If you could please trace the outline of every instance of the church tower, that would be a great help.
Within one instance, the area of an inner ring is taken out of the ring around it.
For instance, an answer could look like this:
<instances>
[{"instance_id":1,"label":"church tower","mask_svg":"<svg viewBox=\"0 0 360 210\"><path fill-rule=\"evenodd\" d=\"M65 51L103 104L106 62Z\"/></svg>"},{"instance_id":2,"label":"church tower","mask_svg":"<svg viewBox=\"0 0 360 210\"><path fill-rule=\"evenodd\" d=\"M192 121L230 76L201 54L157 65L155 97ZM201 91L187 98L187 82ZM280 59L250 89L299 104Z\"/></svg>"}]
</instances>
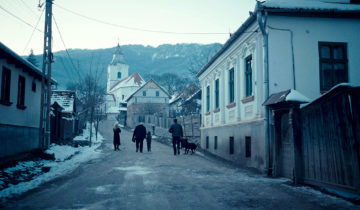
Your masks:
<instances>
[{"instance_id":1,"label":"church tower","mask_svg":"<svg viewBox=\"0 0 360 210\"><path fill-rule=\"evenodd\" d=\"M114 85L116 83L124 78L128 77L128 70L129 66L125 63L124 57L119 44L118 44L113 55L113 58L111 62L108 66L107 79L107 92L109 92Z\"/></svg>"}]
</instances>

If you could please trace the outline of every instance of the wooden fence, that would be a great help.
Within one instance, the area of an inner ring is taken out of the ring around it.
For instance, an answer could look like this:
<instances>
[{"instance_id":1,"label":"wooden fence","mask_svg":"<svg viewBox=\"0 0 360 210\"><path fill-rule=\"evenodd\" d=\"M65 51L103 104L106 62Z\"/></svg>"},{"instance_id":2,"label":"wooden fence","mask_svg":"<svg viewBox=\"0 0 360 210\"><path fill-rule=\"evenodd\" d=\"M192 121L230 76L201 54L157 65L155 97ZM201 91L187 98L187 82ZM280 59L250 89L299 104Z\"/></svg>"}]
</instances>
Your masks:
<instances>
[{"instance_id":1,"label":"wooden fence","mask_svg":"<svg viewBox=\"0 0 360 210\"><path fill-rule=\"evenodd\" d=\"M360 122L360 88L339 87L323 96L309 105L301 109L301 131L302 135L301 140L301 152L303 167L303 182L309 184L346 189L360 193L360 156L359 152Z\"/></svg>"}]
</instances>

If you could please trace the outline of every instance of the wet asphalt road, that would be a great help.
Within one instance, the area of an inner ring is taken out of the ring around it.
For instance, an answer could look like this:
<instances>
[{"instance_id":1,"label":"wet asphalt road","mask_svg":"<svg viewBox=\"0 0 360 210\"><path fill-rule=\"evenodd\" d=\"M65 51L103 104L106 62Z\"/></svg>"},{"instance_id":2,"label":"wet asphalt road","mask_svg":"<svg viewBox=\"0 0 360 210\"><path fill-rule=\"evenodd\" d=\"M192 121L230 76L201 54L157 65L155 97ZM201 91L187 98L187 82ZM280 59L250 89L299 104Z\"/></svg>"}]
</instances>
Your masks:
<instances>
[{"instance_id":1,"label":"wet asphalt road","mask_svg":"<svg viewBox=\"0 0 360 210\"><path fill-rule=\"evenodd\" d=\"M152 152L148 153L144 143L144 153L135 153L135 145L131 140L132 133L123 129L121 135L121 151L113 151L112 138L112 128L113 122L106 121L101 124L101 132L105 139L101 147L102 155L98 158L85 163L72 172L45 184L38 188L8 202L6 209L255 209L355 209L359 207L333 196L326 195L306 187L295 187L288 184L286 179L273 179L225 164L221 161L200 155L186 155L174 156L171 147L152 141Z\"/></svg>"}]
</instances>

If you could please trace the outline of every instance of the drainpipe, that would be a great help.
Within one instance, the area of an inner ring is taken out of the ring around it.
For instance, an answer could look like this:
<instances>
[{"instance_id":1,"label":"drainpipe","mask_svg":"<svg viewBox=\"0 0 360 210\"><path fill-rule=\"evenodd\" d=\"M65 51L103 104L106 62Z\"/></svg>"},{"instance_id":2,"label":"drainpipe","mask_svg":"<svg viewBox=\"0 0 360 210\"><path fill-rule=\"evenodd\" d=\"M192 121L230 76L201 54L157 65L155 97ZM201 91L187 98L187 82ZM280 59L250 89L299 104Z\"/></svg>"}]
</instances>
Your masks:
<instances>
[{"instance_id":1,"label":"drainpipe","mask_svg":"<svg viewBox=\"0 0 360 210\"><path fill-rule=\"evenodd\" d=\"M264 83L265 89L264 102L269 96L269 73L268 52L268 34L265 29L266 25L267 17L267 11L264 12L264 18L262 12L264 11L262 7L260 2L257 2L256 8L257 14L257 19L259 26L260 29L263 36L263 46L264 54L263 58L264 68ZM270 160L271 156L269 155L271 154L269 140L270 140L269 115L269 109L266 105L265 108L265 159L267 174L271 176L271 171Z\"/></svg>"}]
</instances>

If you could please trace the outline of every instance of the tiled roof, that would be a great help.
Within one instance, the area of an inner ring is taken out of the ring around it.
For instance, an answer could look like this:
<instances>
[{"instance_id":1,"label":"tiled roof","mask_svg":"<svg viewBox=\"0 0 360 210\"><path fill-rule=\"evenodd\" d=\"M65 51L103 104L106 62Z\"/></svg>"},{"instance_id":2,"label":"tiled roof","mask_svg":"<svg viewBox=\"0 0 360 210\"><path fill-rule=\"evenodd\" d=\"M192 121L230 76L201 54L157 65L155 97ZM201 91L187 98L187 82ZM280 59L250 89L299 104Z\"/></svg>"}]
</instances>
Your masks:
<instances>
[{"instance_id":1,"label":"tiled roof","mask_svg":"<svg viewBox=\"0 0 360 210\"><path fill-rule=\"evenodd\" d=\"M52 90L51 100L51 104L53 104L56 102L63 108L62 112L70 112L70 113L74 111L74 107L75 93L74 91L62 90L54 90L53 92Z\"/></svg>"}]
</instances>

